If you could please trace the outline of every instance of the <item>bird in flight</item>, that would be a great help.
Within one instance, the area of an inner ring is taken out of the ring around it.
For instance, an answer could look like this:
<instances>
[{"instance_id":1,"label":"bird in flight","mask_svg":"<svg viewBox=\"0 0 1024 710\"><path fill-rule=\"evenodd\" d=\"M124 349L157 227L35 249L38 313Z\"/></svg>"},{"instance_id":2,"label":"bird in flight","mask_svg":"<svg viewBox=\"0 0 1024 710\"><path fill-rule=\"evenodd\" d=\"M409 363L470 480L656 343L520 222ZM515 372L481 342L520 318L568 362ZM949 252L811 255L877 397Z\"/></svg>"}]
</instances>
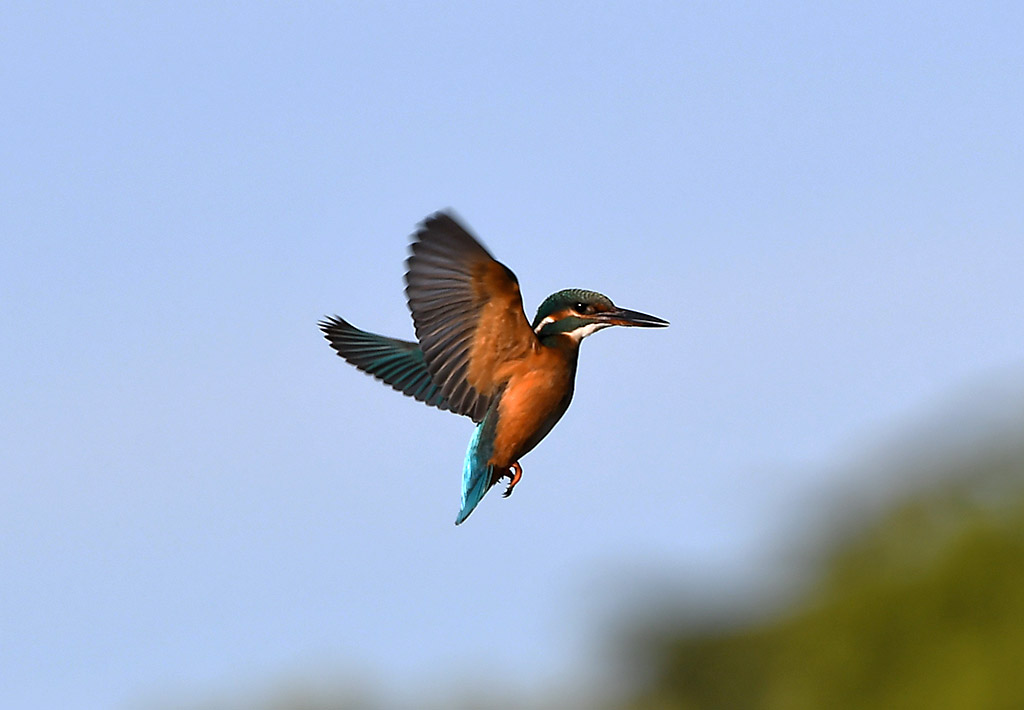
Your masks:
<instances>
[{"instance_id":1,"label":"bird in flight","mask_svg":"<svg viewBox=\"0 0 1024 710\"><path fill-rule=\"evenodd\" d=\"M608 297L591 290L565 289L548 296L541 304L532 323L526 318L516 275L499 261L449 213L441 211L423 220L413 238L406 276L406 292L418 343L362 331L338 316L326 317L317 323L334 350L349 363L418 401L471 418L476 424L464 462L461 507L454 523L463 523L488 491L498 480L509 479L504 498L510 495L522 476L521 458L537 446L565 413L573 395L579 345L586 336L610 326L666 327L669 322L650 315L617 307Z\"/></svg>"}]
</instances>

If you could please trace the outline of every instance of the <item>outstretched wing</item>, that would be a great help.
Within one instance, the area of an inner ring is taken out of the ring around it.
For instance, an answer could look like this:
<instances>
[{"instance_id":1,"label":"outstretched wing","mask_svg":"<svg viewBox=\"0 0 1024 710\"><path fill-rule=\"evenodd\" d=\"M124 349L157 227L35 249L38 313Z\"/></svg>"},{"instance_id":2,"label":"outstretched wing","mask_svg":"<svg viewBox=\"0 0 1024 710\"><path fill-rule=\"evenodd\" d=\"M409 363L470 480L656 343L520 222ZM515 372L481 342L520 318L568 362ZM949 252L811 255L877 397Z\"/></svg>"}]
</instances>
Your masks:
<instances>
[{"instance_id":1,"label":"outstretched wing","mask_svg":"<svg viewBox=\"0 0 1024 710\"><path fill-rule=\"evenodd\" d=\"M415 343L387 337L360 330L338 316L324 318L318 324L333 349L346 361L403 393L429 405L448 410L449 406L440 389L433 381L425 363L424 354Z\"/></svg>"},{"instance_id":2,"label":"outstretched wing","mask_svg":"<svg viewBox=\"0 0 1024 710\"><path fill-rule=\"evenodd\" d=\"M440 212L425 220L414 237L406 277L408 302L428 371L452 410L481 422L494 396L499 394L509 375L506 364L523 356L540 344L525 317L517 278L508 268L493 259L489 252L449 214Z\"/></svg>"}]
</instances>

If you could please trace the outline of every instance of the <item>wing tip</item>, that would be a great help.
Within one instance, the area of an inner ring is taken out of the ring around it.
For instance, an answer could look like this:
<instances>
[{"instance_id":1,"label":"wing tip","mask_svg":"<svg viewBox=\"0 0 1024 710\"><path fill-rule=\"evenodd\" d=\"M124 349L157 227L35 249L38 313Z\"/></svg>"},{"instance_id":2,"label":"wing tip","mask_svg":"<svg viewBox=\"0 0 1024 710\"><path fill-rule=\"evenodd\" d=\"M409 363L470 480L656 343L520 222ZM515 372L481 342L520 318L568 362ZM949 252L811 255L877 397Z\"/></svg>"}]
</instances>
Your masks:
<instances>
[{"instance_id":1,"label":"wing tip","mask_svg":"<svg viewBox=\"0 0 1024 710\"><path fill-rule=\"evenodd\" d=\"M332 343L332 335L340 338L343 334L360 330L343 318L335 314L334 316L325 315L317 321L317 326L327 340Z\"/></svg>"},{"instance_id":2,"label":"wing tip","mask_svg":"<svg viewBox=\"0 0 1024 710\"><path fill-rule=\"evenodd\" d=\"M437 247L442 254L453 248L481 252L489 258L493 259L492 255L466 225L465 221L450 207L437 211L425 218L418 224L410 246L415 257L418 251L433 244L437 244Z\"/></svg>"},{"instance_id":3,"label":"wing tip","mask_svg":"<svg viewBox=\"0 0 1024 710\"><path fill-rule=\"evenodd\" d=\"M323 332L325 337L327 337L331 329L342 327L348 325L343 319L336 315L332 316L324 315L317 322L318 328Z\"/></svg>"},{"instance_id":4,"label":"wing tip","mask_svg":"<svg viewBox=\"0 0 1024 710\"><path fill-rule=\"evenodd\" d=\"M430 228L436 225L443 224L447 225L452 223L461 226L462 221L457 213L453 208L449 206L437 210L423 219L419 224L420 229L426 228Z\"/></svg>"}]
</instances>

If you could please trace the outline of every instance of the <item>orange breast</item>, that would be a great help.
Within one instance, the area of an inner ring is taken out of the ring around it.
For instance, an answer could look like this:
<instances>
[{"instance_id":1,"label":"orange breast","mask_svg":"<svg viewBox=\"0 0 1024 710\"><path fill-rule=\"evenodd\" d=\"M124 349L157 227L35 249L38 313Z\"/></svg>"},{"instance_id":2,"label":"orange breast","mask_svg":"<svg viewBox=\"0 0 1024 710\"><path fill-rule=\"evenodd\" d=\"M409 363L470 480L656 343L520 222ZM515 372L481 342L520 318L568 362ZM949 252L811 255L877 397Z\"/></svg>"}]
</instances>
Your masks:
<instances>
[{"instance_id":1,"label":"orange breast","mask_svg":"<svg viewBox=\"0 0 1024 710\"><path fill-rule=\"evenodd\" d=\"M573 363L562 349L538 346L525 357L508 363L508 383L499 402L497 427L492 455L489 461L500 469L507 468L536 445L564 412L568 404L567 397L571 396L573 374Z\"/></svg>"}]
</instances>

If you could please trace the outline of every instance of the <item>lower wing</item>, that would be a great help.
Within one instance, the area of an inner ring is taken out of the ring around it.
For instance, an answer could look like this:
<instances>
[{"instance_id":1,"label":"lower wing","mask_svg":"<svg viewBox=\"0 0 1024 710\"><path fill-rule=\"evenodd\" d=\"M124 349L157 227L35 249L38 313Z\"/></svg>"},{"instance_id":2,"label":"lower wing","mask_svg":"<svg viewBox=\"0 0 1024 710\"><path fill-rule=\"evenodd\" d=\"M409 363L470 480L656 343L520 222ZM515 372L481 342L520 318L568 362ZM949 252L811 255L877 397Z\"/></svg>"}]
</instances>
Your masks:
<instances>
[{"instance_id":1,"label":"lower wing","mask_svg":"<svg viewBox=\"0 0 1024 710\"><path fill-rule=\"evenodd\" d=\"M387 384L396 390L443 411L450 408L439 387L432 379L425 362L423 353L417 344L360 330L338 316L324 318L318 324L333 349L349 363Z\"/></svg>"}]
</instances>

